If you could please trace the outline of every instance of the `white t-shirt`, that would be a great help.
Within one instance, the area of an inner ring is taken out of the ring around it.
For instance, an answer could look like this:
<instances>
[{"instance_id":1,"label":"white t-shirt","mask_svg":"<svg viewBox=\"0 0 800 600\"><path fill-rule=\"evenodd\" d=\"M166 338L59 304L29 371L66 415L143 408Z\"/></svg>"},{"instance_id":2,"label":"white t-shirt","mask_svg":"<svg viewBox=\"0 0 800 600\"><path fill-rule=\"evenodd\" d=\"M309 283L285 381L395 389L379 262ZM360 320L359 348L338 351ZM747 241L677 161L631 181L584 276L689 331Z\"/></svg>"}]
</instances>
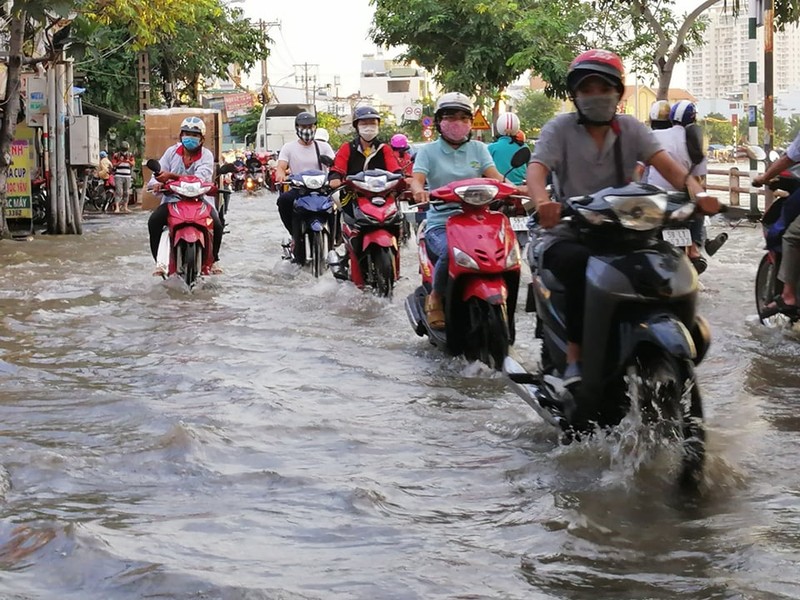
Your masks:
<instances>
[{"instance_id":1,"label":"white t-shirt","mask_svg":"<svg viewBox=\"0 0 800 600\"><path fill-rule=\"evenodd\" d=\"M675 160L694 176L702 176L707 174L707 161L705 158L693 168L687 147L685 127L679 126L674 126L670 128L662 130L653 130L653 133L661 145L672 157ZM669 191L675 191L675 189L654 167L650 166L647 175L646 182L660 187Z\"/></svg>"},{"instance_id":2,"label":"white t-shirt","mask_svg":"<svg viewBox=\"0 0 800 600\"><path fill-rule=\"evenodd\" d=\"M296 174L308 170L320 170L320 165L314 145L315 142L319 149L319 156L325 155L334 160L335 154L331 146L326 142L317 140L309 145L303 145L299 139L287 143L281 148L278 159L280 161L285 161L292 173ZM322 165L322 171L327 172L328 168Z\"/></svg>"}]
</instances>

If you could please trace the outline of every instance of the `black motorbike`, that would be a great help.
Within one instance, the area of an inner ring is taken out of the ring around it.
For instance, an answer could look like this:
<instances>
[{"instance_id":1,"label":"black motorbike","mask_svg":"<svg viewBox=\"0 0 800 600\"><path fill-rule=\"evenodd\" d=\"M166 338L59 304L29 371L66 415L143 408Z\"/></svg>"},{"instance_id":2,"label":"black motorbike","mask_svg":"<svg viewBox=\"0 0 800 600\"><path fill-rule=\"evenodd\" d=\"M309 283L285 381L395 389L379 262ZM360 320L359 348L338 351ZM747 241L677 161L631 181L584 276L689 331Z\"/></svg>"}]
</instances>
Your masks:
<instances>
[{"instance_id":1,"label":"black motorbike","mask_svg":"<svg viewBox=\"0 0 800 600\"><path fill-rule=\"evenodd\" d=\"M586 269L585 312L582 351L582 381L575 390L564 387L562 379L566 364L565 289L552 273L542 267L541 240L531 252L536 318L536 336L542 340L541 372L529 373L510 356L503 365L514 390L549 423L562 428L568 440L597 428L614 428L633 409L637 409L643 423L682 443L682 483L696 483L702 471L705 453L702 397L693 371L705 355L711 341L707 322L696 313L697 275L685 253L662 239L661 232L668 225L691 218L695 208L684 193L669 193L647 184L631 184L568 200L562 224L592 251Z\"/></svg>"}]
</instances>

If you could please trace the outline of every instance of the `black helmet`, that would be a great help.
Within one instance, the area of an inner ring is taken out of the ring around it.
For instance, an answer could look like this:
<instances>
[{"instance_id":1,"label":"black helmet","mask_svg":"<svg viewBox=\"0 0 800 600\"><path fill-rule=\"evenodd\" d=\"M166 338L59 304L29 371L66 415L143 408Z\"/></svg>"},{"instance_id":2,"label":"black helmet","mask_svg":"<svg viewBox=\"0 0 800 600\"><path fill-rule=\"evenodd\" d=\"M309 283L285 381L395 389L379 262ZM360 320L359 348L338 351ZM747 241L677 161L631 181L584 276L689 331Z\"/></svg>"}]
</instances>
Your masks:
<instances>
[{"instance_id":1,"label":"black helmet","mask_svg":"<svg viewBox=\"0 0 800 600\"><path fill-rule=\"evenodd\" d=\"M306 126L312 126L317 124L317 117L309 112L303 111L296 116L295 121L295 127Z\"/></svg>"},{"instance_id":2,"label":"black helmet","mask_svg":"<svg viewBox=\"0 0 800 600\"><path fill-rule=\"evenodd\" d=\"M381 117L379 113L378 113L376 109L370 106L360 106L355 108L353 115L352 123L353 127L357 127L358 121L366 119L377 119L380 123Z\"/></svg>"}]
</instances>

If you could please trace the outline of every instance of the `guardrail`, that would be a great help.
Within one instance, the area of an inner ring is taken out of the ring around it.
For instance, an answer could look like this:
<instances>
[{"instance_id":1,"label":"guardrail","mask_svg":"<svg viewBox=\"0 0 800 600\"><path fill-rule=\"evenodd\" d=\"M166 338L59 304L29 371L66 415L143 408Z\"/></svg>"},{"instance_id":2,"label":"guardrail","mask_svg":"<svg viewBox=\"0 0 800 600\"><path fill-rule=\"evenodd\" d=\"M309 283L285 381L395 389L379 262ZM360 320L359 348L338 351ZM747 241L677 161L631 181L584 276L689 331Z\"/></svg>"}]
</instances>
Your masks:
<instances>
[{"instance_id":1,"label":"guardrail","mask_svg":"<svg viewBox=\"0 0 800 600\"><path fill-rule=\"evenodd\" d=\"M728 192L731 206L740 206L740 194L755 194L760 196L764 196L765 210L769 207L774 199L773 192L765 186L764 188L752 188L749 184L749 171L740 171L738 167L732 167L728 169L707 169L707 175L728 176L728 185L715 184L709 183L707 178L706 188L709 190ZM742 187L741 182L742 178L747 179L748 187Z\"/></svg>"}]
</instances>

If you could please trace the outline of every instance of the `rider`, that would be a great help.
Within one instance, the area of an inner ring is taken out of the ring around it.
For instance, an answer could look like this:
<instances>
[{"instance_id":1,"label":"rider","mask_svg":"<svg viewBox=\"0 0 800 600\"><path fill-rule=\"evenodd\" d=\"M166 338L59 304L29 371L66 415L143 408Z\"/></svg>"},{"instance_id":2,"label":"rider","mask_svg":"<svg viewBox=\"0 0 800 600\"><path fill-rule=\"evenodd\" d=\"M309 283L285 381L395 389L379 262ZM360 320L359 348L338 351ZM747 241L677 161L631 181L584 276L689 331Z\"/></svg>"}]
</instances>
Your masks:
<instances>
[{"instance_id":1,"label":"rider","mask_svg":"<svg viewBox=\"0 0 800 600\"><path fill-rule=\"evenodd\" d=\"M440 136L436 142L422 146L415 158L411 188L416 203L428 202L428 194L425 190L426 183L431 190L464 178L485 177L502 180L502 176L497 170L485 144L470 138L474 112L471 100L464 93L450 92L441 96L437 102L434 117L434 124ZM426 299L425 310L429 326L433 329L445 329L445 317L442 299L447 285L448 267L448 251L446 231L446 223L449 217L460 212L460 206L454 202L437 206L430 206L427 212L427 224L425 234L427 252L435 265L432 290Z\"/></svg>"},{"instance_id":2,"label":"rider","mask_svg":"<svg viewBox=\"0 0 800 600\"><path fill-rule=\"evenodd\" d=\"M524 145L524 139L520 142L517 137L521 130L519 117L515 113L506 112L499 115L495 123L496 141L488 145L489 152L499 172L506 175L507 180L517 185L522 184L525 178L525 165L511 170L511 160L516 151Z\"/></svg>"},{"instance_id":3,"label":"rider","mask_svg":"<svg viewBox=\"0 0 800 600\"><path fill-rule=\"evenodd\" d=\"M212 152L203 146L206 130L205 122L198 116L189 116L182 121L179 132L179 142L167 149L160 159L161 171L158 176L152 175L147 187L152 191L159 191L163 184L185 175L194 175L204 182L213 182L214 178L215 160ZM153 211L148 222L149 238L152 255L157 260L158 247L163 229L167 226L168 210L168 203L178 201L177 197L163 193L160 206ZM211 269L214 274L223 272L218 264L220 247L223 234L223 226L212 198L204 196L204 200L209 204L213 225L213 264ZM157 265L154 275L164 275L165 265Z\"/></svg>"},{"instance_id":4,"label":"rider","mask_svg":"<svg viewBox=\"0 0 800 600\"><path fill-rule=\"evenodd\" d=\"M661 118L662 112L669 103L665 101L659 101L651 107L651 125L655 136L666 151L702 185L707 171L707 164L702 147L702 135L698 127L690 128L696 119L696 106L687 100L681 100L671 107L668 113L669 127L663 127ZM707 269L707 262L701 255L699 249L704 237L704 215L694 215L690 227L692 243L687 253L699 275ZM654 167L648 170L646 182L674 192L678 187L670 184ZM660 104L656 113L657 120L653 118L656 104Z\"/></svg>"},{"instance_id":5,"label":"rider","mask_svg":"<svg viewBox=\"0 0 800 600\"><path fill-rule=\"evenodd\" d=\"M326 128L317 127L316 131L314 135L314 139L323 142L330 143L330 137L329 133Z\"/></svg>"},{"instance_id":6,"label":"rider","mask_svg":"<svg viewBox=\"0 0 800 600\"><path fill-rule=\"evenodd\" d=\"M247 155L245 164L248 171L252 174L254 174L262 171L263 165L258 157L255 152L251 152Z\"/></svg>"},{"instance_id":7,"label":"rider","mask_svg":"<svg viewBox=\"0 0 800 600\"><path fill-rule=\"evenodd\" d=\"M405 177L412 177L413 158L410 152L410 148L408 138L403 134L398 133L392 136L390 143L392 150L397 161L401 168L402 172Z\"/></svg>"},{"instance_id":8,"label":"rider","mask_svg":"<svg viewBox=\"0 0 800 600\"><path fill-rule=\"evenodd\" d=\"M558 115L544 126L527 170L527 184L541 227L552 230L545 234L543 264L546 269L551 270L566 288L567 368L564 374L564 384L571 385L581 382L580 364L584 309L585 277L590 249L581 242L569 226L559 224L563 203L551 199L545 187L548 173L555 172L560 199L589 194L603 188L629 182L638 161L654 166L676 189L686 188L704 212L713 213L718 207L717 200L704 194L702 186L662 148L651 131L632 116L615 113L624 89L624 68L620 57L610 51L594 49L581 53L572 62L568 70L567 89L578 112Z\"/></svg>"},{"instance_id":9,"label":"rider","mask_svg":"<svg viewBox=\"0 0 800 600\"><path fill-rule=\"evenodd\" d=\"M784 218L792 220L784 232L782 239L782 257L777 278L783 282L782 294L766 308L778 308L784 311L791 310L798 311L798 300L796 294L797 287L800 280L800 217L791 218L796 213L794 209L800 200L800 191L796 191L784 201ZM752 179L752 186L760 187L784 171L800 161L800 132L784 154L777 160L770 165L764 173ZM787 211L793 215L787 217Z\"/></svg>"},{"instance_id":10,"label":"rider","mask_svg":"<svg viewBox=\"0 0 800 600\"><path fill-rule=\"evenodd\" d=\"M280 184L286 180L288 168L294 175L309 170L319 170L324 172L328 168L319 160L323 155L333 159L334 151L327 142L314 139L317 128L317 116L305 111L298 114L295 118L295 130L298 139L284 144L279 153L278 162L275 172L275 183ZM293 228L294 203L300 192L297 188L291 188L279 195L277 202L280 218L287 231L294 237Z\"/></svg>"}]
</instances>

